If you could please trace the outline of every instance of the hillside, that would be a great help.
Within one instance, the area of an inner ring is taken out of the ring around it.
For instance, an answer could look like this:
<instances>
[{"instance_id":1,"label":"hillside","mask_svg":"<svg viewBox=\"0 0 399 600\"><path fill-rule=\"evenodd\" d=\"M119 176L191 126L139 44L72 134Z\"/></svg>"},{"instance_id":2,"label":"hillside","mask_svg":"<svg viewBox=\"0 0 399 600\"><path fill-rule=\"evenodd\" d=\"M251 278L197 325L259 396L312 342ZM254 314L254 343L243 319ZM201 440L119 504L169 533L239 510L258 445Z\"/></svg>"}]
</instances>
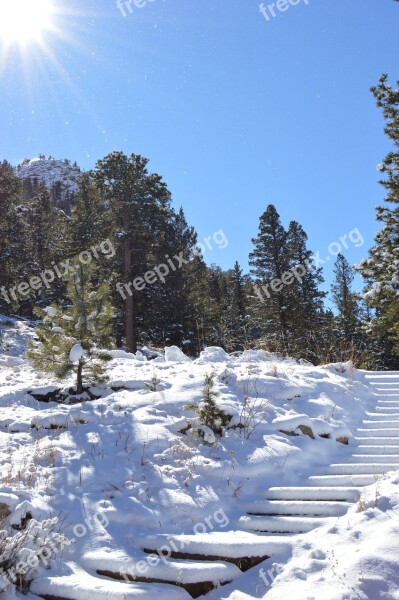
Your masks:
<instances>
[{"instance_id":1,"label":"hillside","mask_svg":"<svg viewBox=\"0 0 399 600\"><path fill-rule=\"evenodd\" d=\"M24 160L21 164L16 167L16 173L23 183L25 198L30 199L34 194L38 184L42 184L49 189L54 205L68 213L70 212L74 196L78 189L78 180L82 172L76 164L72 164L70 160L62 160L40 157L42 158L28 159Z\"/></svg>"},{"instance_id":2,"label":"hillside","mask_svg":"<svg viewBox=\"0 0 399 600\"><path fill-rule=\"evenodd\" d=\"M140 351L136 356L115 350L108 369L109 383L90 390L98 399L68 395L69 382L60 383L34 371L21 354L22 345L11 341L32 335L26 324L4 325L9 344L0 359L0 425L1 461L0 510L6 515L2 557L4 598L66 598L70 600L103 599L188 599L206 594L207 599L247 600L251 598L326 599L396 599L399 582L399 544L397 535L399 512L399 477L395 470L399 460L399 373L370 373L355 370L349 363L316 367L253 350L229 355L219 348L208 348L193 362L173 348L149 361ZM188 406L202 401L205 376L214 373L216 405L230 417L221 437L204 430L208 443L196 432L195 411ZM13 563L32 564L39 558L26 577L28 596L20 595L11 584ZM50 400L61 386L67 398L62 405Z\"/></svg>"}]
</instances>

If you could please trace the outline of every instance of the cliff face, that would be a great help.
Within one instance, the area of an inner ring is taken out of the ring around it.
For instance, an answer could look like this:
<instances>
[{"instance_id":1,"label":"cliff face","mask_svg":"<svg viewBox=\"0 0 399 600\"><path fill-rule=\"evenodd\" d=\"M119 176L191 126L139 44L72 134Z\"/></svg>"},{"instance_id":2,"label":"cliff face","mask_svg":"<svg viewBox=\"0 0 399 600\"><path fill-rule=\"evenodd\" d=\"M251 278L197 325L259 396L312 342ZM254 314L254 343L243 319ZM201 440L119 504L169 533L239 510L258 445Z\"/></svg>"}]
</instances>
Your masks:
<instances>
[{"instance_id":1,"label":"cliff face","mask_svg":"<svg viewBox=\"0 0 399 600\"><path fill-rule=\"evenodd\" d=\"M26 200L31 199L35 194L37 187L41 184L46 186L50 191L53 204L70 215L74 197L78 189L78 180L81 174L81 170L76 163L72 163L68 160L59 160L52 158L41 157L36 159L26 159L21 164L16 167L16 173L23 183L24 194Z\"/></svg>"}]
</instances>

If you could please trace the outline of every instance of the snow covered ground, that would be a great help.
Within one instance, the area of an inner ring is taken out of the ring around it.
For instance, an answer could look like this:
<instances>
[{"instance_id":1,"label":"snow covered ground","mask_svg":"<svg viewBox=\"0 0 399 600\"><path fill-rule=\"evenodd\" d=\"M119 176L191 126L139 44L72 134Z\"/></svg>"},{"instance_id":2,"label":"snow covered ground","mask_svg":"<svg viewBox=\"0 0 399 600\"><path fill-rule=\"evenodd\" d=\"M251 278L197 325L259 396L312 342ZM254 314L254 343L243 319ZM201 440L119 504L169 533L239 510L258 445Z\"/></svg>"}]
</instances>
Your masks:
<instances>
[{"instance_id":1,"label":"snow covered ground","mask_svg":"<svg viewBox=\"0 0 399 600\"><path fill-rule=\"evenodd\" d=\"M399 373L366 373L341 364L315 367L252 350L230 357L221 349L209 348L195 361L184 360L177 349L168 349L166 356L147 361L144 350L135 357L116 350L108 367L110 382L93 390L98 400L65 404L36 400L57 388L68 388L72 381L62 383L34 371L23 355L24 341L34 333L27 323L3 318L0 323L3 332L0 353L0 516L9 514L2 524L8 534L0 535L1 598L131 599L187 600L207 592L206 599L247 600L252 598L310 600L399 599L399 380ZM201 402L205 376L215 373L216 404L231 417L229 425L214 443L207 443L188 426L196 414L187 406ZM13 579L12 567L3 558L12 545L19 561L29 567L30 591L23 597L8 581Z\"/></svg>"}]
</instances>

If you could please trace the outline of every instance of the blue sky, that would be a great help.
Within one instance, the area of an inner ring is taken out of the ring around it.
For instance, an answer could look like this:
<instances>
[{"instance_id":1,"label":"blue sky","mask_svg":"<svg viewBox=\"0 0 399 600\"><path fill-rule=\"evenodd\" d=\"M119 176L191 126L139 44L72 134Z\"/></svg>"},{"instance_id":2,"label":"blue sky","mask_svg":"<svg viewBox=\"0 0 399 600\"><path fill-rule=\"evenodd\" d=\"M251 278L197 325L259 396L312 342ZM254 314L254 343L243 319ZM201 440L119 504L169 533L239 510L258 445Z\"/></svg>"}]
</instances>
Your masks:
<instances>
[{"instance_id":1,"label":"blue sky","mask_svg":"<svg viewBox=\"0 0 399 600\"><path fill-rule=\"evenodd\" d=\"M155 0L123 17L114 0L72 1L54 0L58 14L53 17L58 30L45 35L46 49L32 45L9 53L0 75L0 156L15 164L23 158L43 154L76 160L83 169L94 167L95 160L116 149L149 157L151 170L161 173L171 190L175 207L183 206L190 223L196 227L200 241L222 228L229 240L229 247L208 252L206 259L228 269L236 259L246 268L252 239L257 233L259 216L270 202L275 204L286 226L291 219L298 220L309 234L309 246L326 258L328 245L357 227L365 239L364 247L354 248L351 243L345 253L352 264L367 254L377 228L374 209L384 196L376 168L390 147L383 133L383 120L369 89L384 71L389 73L392 85L399 77L399 4L391 0L307 0L268 20L259 12L259 0ZM331 261L324 272L329 283L331 276Z\"/></svg>"}]
</instances>

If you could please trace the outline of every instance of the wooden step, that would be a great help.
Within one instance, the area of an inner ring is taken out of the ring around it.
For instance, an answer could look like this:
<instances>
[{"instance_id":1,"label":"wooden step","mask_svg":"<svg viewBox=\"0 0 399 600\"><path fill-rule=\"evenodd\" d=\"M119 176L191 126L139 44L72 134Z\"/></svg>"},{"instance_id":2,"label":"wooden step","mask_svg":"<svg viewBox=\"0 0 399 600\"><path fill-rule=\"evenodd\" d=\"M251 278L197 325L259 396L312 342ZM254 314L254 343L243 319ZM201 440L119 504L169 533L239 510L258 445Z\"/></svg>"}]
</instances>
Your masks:
<instances>
[{"instance_id":1,"label":"wooden step","mask_svg":"<svg viewBox=\"0 0 399 600\"><path fill-rule=\"evenodd\" d=\"M131 557L120 551L109 552L106 548L84 554L83 563L85 567L96 571L99 575L116 580L146 583L155 583L172 584L184 589L193 597L197 597L206 593L219 586L231 582L240 575L240 571L236 565L221 561L203 561L174 559L168 556L145 556L141 558Z\"/></svg>"},{"instance_id":2,"label":"wooden step","mask_svg":"<svg viewBox=\"0 0 399 600\"><path fill-rule=\"evenodd\" d=\"M101 578L91 575L74 563L69 574L61 576L42 575L33 580L30 587L32 593L46 600L80 600L84 598L91 598L97 600L191 600L191 595L185 590L174 585L164 584L124 583ZM71 562L66 566L71 568Z\"/></svg>"}]
</instances>

